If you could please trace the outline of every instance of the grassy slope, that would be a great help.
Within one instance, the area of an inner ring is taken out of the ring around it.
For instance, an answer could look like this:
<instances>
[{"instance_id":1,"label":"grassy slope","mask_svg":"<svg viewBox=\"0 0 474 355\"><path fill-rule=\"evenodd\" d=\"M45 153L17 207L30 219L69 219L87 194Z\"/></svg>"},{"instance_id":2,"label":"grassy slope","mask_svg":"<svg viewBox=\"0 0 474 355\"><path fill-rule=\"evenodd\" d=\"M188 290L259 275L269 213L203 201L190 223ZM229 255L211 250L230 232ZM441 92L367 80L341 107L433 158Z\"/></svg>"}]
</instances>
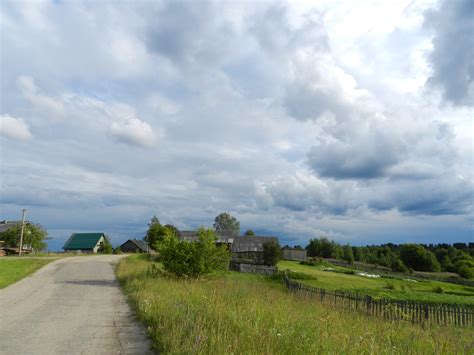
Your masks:
<instances>
[{"instance_id":1,"label":"grassy slope","mask_svg":"<svg viewBox=\"0 0 474 355\"><path fill-rule=\"evenodd\" d=\"M52 261L57 260L57 258L34 258L24 257L18 258L2 257L0 260L0 289L18 281L39 269L41 267Z\"/></svg>"},{"instance_id":2,"label":"grassy slope","mask_svg":"<svg viewBox=\"0 0 474 355\"><path fill-rule=\"evenodd\" d=\"M267 281L261 276L246 274L231 273L208 280L182 281L149 275L150 262L134 256L121 260L116 271L125 292L136 309L140 320L144 322L157 350L166 353L237 353L254 354L259 353L304 354L332 353L377 354L419 353L435 354L440 353L467 353L473 347L472 330L439 328L424 329L420 326L400 322L390 323L382 320L326 308L318 303L287 292L281 284Z\"/></svg>"},{"instance_id":3,"label":"grassy slope","mask_svg":"<svg viewBox=\"0 0 474 355\"><path fill-rule=\"evenodd\" d=\"M314 286L331 290L337 289L367 294L376 297L397 299L401 300L424 301L461 304L474 304L474 288L470 287L428 280L415 282L393 279L381 278L375 279L354 275L349 275L331 272L322 271L323 267L302 265L295 261L280 261L278 265L280 270L288 269L316 276L318 280L302 280L301 282ZM433 292L433 288L441 286L445 293L441 294ZM387 284L393 284L396 289L386 289Z\"/></svg>"}]
</instances>

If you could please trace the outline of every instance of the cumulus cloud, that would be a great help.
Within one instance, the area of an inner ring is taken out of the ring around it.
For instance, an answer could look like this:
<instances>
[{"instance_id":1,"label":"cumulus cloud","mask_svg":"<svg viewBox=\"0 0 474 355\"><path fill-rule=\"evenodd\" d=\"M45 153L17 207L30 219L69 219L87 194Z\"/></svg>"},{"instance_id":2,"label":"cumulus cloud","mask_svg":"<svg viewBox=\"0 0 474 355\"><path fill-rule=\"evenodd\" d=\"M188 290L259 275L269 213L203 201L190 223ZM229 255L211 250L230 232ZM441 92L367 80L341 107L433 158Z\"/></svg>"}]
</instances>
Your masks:
<instances>
[{"instance_id":1,"label":"cumulus cloud","mask_svg":"<svg viewBox=\"0 0 474 355\"><path fill-rule=\"evenodd\" d=\"M154 145L156 140L154 132L149 124L136 118L130 118L125 121L121 122L113 122L110 128L110 135L118 141L121 142L132 145L144 147L150 147Z\"/></svg>"},{"instance_id":2,"label":"cumulus cloud","mask_svg":"<svg viewBox=\"0 0 474 355\"><path fill-rule=\"evenodd\" d=\"M433 46L433 50L429 58L430 60L433 72L427 82L428 86L441 88L445 100L456 105L474 106L474 3L470 0L442 0L439 9L435 11L428 11L425 18L426 25L434 31Z\"/></svg>"},{"instance_id":3,"label":"cumulus cloud","mask_svg":"<svg viewBox=\"0 0 474 355\"><path fill-rule=\"evenodd\" d=\"M20 118L16 118L6 114L4 115L0 115L0 134L12 139L25 140L29 140L32 136L30 132L28 125Z\"/></svg>"}]
</instances>

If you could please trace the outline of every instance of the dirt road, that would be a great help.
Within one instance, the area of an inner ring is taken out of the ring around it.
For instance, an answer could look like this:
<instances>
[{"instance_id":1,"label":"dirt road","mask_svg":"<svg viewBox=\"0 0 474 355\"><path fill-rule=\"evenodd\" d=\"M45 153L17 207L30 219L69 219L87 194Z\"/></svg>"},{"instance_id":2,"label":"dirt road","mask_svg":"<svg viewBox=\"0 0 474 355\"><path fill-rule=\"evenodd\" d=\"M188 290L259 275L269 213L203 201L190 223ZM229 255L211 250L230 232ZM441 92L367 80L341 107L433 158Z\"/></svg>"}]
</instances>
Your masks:
<instances>
[{"instance_id":1,"label":"dirt road","mask_svg":"<svg viewBox=\"0 0 474 355\"><path fill-rule=\"evenodd\" d=\"M149 354L149 344L143 328L136 323L134 316L118 286L114 276L113 265L121 256L108 255L104 256L70 257L58 260L47 265L31 276L0 291L0 354Z\"/></svg>"}]
</instances>

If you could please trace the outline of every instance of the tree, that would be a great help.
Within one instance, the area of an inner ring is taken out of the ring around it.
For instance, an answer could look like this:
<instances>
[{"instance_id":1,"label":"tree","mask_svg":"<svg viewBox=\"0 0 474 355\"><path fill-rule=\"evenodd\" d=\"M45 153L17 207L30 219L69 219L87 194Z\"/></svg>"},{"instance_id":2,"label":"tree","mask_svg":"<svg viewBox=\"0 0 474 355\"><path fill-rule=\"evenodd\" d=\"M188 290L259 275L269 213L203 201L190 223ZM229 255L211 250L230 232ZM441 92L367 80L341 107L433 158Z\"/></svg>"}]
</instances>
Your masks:
<instances>
[{"instance_id":1,"label":"tree","mask_svg":"<svg viewBox=\"0 0 474 355\"><path fill-rule=\"evenodd\" d=\"M400 258L406 266L418 271L440 271L441 267L439 263L434 254L426 249L420 245L414 244L403 244L400 249Z\"/></svg>"},{"instance_id":2,"label":"tree","mask_svg":"<svg viewBox=\"0 0 474 355\"><path fill-rule=\"evenodd\" d=\"M178 236L178 229L174 226L169 224L162 226L158 218L154 216L148 225L149 226L148 230L144 239L147 242L151 249L156 250L157 244L162 240L165 235L166 231L170 231L173 235Z\"/></svg>"},{"instance_id":3,"label":"tree","mask_svg":"<svg viewBox=\"0 0 474 355\"><path fill-rule=\"evenodd\" d=\"M330 242L328 239L323 237L318 239L311 239L310 242L306 248L308 256L312 257L316 256L326 258L331 258L336 257L336 248L335 250L336 245L334 242Z\"/></svg>"},{"instance_id":4,"label":"tree","mask_svg":"<svg viewBox=\"0 0 474 355\"><path fill-rule=\"evenodd\" d=\"M354 262L354 258L353 251L350 245L348 244L347 244L342 247L342 256L343 260L347 261L349 264L353 264Z\"/></svg>"},{"instance_id":5,"label":"tree","mask_svg":"<svg viewBox=\"0 0 474 355\"><path fill-rule=\"evenodd\" d=\"M106 235L104 239L104 240L101 244L98 250L99 253L110 254L112 254L113 250L113 248L110 242L109 243L109 239Z\"/></svg>"},{"instance_id":6,"label":"tree","mask_svg":"<svg viewBox=\"0 0 474 355\"><path fill-rule=\"evenodd\" d=\"M278 243L274 241L270 241L263 244L263 258L264 264L269 266L273 266L277 264L281 257L281 251L280 247Z\"/></svg>"},{"instance_id":7,"label":"tree","mask_svg":"<svg viewBox=\"0 0 474 355\"><path fill-rule=\"evenodd\" d=\"M190 277L195 278L201 275L210 273L214 271L223 270L227 269L230 259L230 254L228 250L225 246L216 246L217 237L214 231L210 229L199 228L198 233L198 240L194 242L190 242L179 240L170 229L166 229L164 237L157 244L163 266L166 271L178 277Z\"/></svg>"},{"instance_id":8,"label":"tree","mask_svg":"<svg viewBox=\"0 0 474 355\"><path fill-rule=\"evenodd\" d=\"M243 235L248 236L255 236L255 234L253 230L249 229L245 232L245 234Z\"/></svg>"},{"instance_id":9,"label":"tree","mask_svg":"<svg viewBox=\"0 0 474 355\"><path fill-rule=\"evenodd\" d=\"M408 269L404 264L399 258L396 258L392 260L391 267L392 271L396 272L400 272L407 273L408 271Z\"/></svg>"},{"instance_id":10,"label":"tree","mask_svg":"<svg viewBox=\"0 0 474 355\"><path fill-rule=\"evenodd\" d=\"M235 235L239 235L240 229L240 222L234 217L228 213L224 212L215 217L215 222L213 225L216 231L230 231Z\"/></svg>"},{"instance_id":11,"label":"tree","mask_svg":"<svg viewBox=\"0 0 474 355\"><path fill-rule=\"evenodd\" d=\"M47 231L39 224L27 223L29 224L25 224L24 230L23 241L23 246L29 245L35 250L42 250L47 247L46 240L50 238L47 237ZM5 242L5 246L10 247L19 247L19 244L21 232L21 223L18 224L4 232L0 234L0 240L3 240Z\"/></svg>"}]
</instances>

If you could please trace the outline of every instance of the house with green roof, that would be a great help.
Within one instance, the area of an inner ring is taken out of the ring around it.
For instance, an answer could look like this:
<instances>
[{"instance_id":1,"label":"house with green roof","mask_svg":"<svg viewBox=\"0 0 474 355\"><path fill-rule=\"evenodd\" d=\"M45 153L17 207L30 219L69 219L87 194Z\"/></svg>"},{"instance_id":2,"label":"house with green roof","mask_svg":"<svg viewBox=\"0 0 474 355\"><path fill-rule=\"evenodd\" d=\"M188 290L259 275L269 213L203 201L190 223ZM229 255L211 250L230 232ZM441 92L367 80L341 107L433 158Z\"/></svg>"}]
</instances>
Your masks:
<instances>
[{"instance_id":1,"label":"house with green roof","mask_svg":"<svg viewBox=\"0 0 474 355\"><path fill-rule=\"evenodd\" d=\"M106 239L105 233L73 233L62 248L67 252L90 253L96 254L99 249Z\"/></svg>"}]
</instances>

